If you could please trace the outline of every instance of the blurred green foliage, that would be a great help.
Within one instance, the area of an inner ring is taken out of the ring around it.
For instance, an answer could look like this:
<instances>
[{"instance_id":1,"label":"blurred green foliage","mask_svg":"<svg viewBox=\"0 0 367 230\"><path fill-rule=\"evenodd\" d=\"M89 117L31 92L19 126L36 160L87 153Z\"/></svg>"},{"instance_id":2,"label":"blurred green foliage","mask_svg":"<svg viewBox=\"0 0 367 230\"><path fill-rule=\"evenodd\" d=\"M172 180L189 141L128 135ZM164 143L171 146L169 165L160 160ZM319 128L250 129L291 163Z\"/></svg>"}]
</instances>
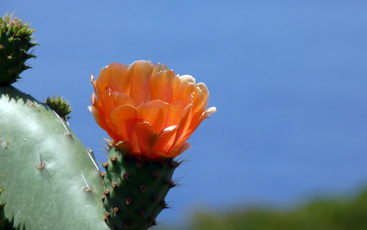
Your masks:
<instances>
[{"instance_id":1,"label":"blurred green foliage","mask_svg":"<svg viewBox=\"0 0 367 230\"><path fill-rule=\"evenodd\" d=\"M274 208L262 208L258 207L228 212L224 214L220 214L212 212L203 212L197 213L193 219L190 227L180 228L164 228L167 230L179 229L192 230L367 230L367 188L352 198L322 198L314 199L300 206L286 209Z\"/></svg>"},{"instance_id":2,"label":"blurred green foliage","mask_svg":"<svg viewBox=\"0 0 367 230\"><path fill-rule=\"evenodd\" d=\"M330 199L326 198L313 200L297 208L285 210L258 208L253 208L229 213L222 215L216 215L212 213L200 213L194 217L192 230L367 230L367 189L352 199Z\"/></svg>"}]
</instances>

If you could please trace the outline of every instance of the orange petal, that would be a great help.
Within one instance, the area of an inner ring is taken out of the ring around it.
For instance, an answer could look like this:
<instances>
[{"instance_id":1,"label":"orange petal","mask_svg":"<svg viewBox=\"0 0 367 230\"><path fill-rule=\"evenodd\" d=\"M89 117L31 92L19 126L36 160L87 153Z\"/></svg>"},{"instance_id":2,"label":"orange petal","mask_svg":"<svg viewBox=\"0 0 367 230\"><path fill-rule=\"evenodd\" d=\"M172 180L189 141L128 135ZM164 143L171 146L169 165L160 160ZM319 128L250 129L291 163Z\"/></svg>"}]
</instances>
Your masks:
<instances>
[{"instance_id":1,"label":"orange petal","mask_svg":"<svg viewBox=\"0 0 367 230\"><path fill-rule=\"evenodd\" d=\"M94 91L96 92L97 90L97 88L95 80L93 75L92 73L90 79L93 86Z\"/></svg>"},{"instance_id":2,"label":"orange petal","mask_svg":"<svg viewBox=\"0 0 367 230\"><path fill-rule=\"evenodd\" d=\"M148 102L150 99L149 86L149 80L151 69L151 65L149 61L137 61L130 65L128 69L130 78L131 78L131 86L130 97L139 105L143 103Z\"/></svg>"},{"instance_id":3,"label":"orange petal","mask_svg":"<svg viewBox=\"0 0 367 230\"><path fill-rule=\"evenodd\" d=\"M191 146L190 143L186 143L188 142L184 143L183 143L173 148L166 156L167 157L173 158L181 154L188 149L192 147Z\"/></svg>"},{"instance_id":4,"label":"orange petal","mask_svg":"<svg viewBox=\"0 0 367 230\"><path fill-rule=\"evenodd\" d=\"M160 100L152 100L154 101L150 101L149 104L153 104L158 106L162 109L163 113L163 123L161 129L161 130L167 127L166 122L166 121L168 117L170 106L171 105L167 103Z\"/></svg>"},{"instance_id":5,"label":"orange petal","mask_svg":"<svg viewBox=\"0 0 367 230\"><path fill-rule=\"evenodd\" d=\"M98 99L100 95L102 95L105 90L109 88L109 82L108 78L107 71L108 66L106 66L102 68L98 77L96 81L95 81L93 85L95 86L95 90L97 97ZM93 78L91 79L93 80ZM93 83L93 81L91 82Z\"/></svg>"},{"instance_id":6,"label":"orange petal","mask_svg":"<svg viewBox=\"0 0 367 230\"><path fill-rule=\"evenodd\" d=\"M115 106L125 105L126 104L131 105L135 107L135 103L133 99L126 95L118 92L117 91L113 91L115 92L112 92L112 96L114 103Z\"/></svg>"},{"instance_id":7,"label":"orange petal","mask_svg":"<svg viewBox=\"0 0 367 230\"><path fill-rule=\"evenodd\" d=\"M155 143L157 135L155 133L153 128L150 124L146 122L141 122L143 123L139 123L135 126L134 133L134 142L136 142L139 148L141 154L143 154L149 157Z\"/></svg>"},{"instance_id":8,"label":"orange petal","mask_svg":"<svg viewBox=\"0 0 367 230\"><path fill-rule=\"evenodd\" d=\"M145 122L143 121L150 123L154 129L156 133L160 133L162 126L164 117L163 116L163 112L161 108L158 105L150 103L144 103L146 104L141 104L137 109L137 113L138 121L141 122Z\"/></svg>"},{"instance_id":9,"label":"orange petal","mask_svg":"<svg viewBox=\"0 0 367 230\"><path fill-rule=\"evenodd\" d=\"M162 107L162 110L168 109L168 108L170 104L162 101L163 100L153 100L149 102L149 104L153 104L159 106L161 109Z\"/></svg>"},{"instance_id":10,"label":"orange petal","mask_svg":"<svg viewBox=\"0 0 367 230\"><path fill-rule=\"evenodd\" d=\"M204 96L206 95L204 94L208 94L208 92L203 92L199 86L196 86L194 92L192 100L194 110L194 114L195 113L199 112L200 114L204 111L208 104L208 98ZM204 89L207 87L203 88ZM201 86L202 87L202 84Z\"/></svg>"},{"instance_id":11,"label":"orange petal","mask_svg":"<svg viewBox=\"0 0 367 230\"><path fill-rule=\"evenodd\" d=\"M186 135L185 134L190 124L190 122L189 118L191 113L192 107L192 105L190 104L183 110L182 115L179 124L179 125L175 142L175 146L177 144L181 144L186 140L182 141L182 137Z\"/></svg>"},{"instance_id":12,"label":"orange petal","mask_svg":"<svg viewBox=\"0 0 367 230\"><path fill-rule=\"evenodd\" d=\"M195 85L196 81L195 82L195 78L194 78L190 75L181 75L180 77L180 81L184 83L184 82L186 83L190 83Z\"/></svg>"},{"instance_id":13,"label":"orange petal","mask_svg":"<svg viewBox=\"0 0 367 230\"><path fill-rule=\"evenodd\" d=\"M206 106L208 105L208 101L204 94L201 90L200 87L196 87L194 92L192 101L193 107L191 108L193 108L190 115L190 125L188 129L189 129L195 126L199 119L202 115L205 110Z\"/></svg>"},{"instance_id":14,"label":"orange petal","mask_svg":"<svg viewBox=\"0 0 367 230\"><path fill-rule=\"evenodd\" d=\"M117 140L118 140L118 136L109 126L106 122L105 116L102 111L101 113L96 107L92 106L89 106L88 108L92 114L96 122L101 128L105 130L112 139Z\"/></svg>"},{"instance_id":15,"label":"orange petal","mask_svg":"<svg viewBox=\"0 0 367 230\"><path fill-rule=\"evenodd\" d=\"M178 125L180 122L181 117L184 109L186 108L186 104L180 101L178 101L170 104L169 109L167 115L165 115L165 120L164 127L166 127L174 125Z\"/></svg>"},{"instance_id":16,"label":"orange petal","mask_svg":"<svg viewBox=\"0 0 367 230\"><path fill-rule=\"evenodd\" d=\"M99 111L96 107L92 106L89 106L88 108L92 114L95 120L100 127L105 130L109 128L108 127L105 122L105 118L103 114L99 112Z\"/></svg>"},{"instance_id":17,"label":"orange petal","mask_svg":"<svg viewBox=\"0 0 367 230\"><path fill-rule=\"evenodd\" d=\"M162 153L167 153L173 146L176 136L178 128L178 125L174 125L166 128L160 132L157 138L157 140L154 147L155 150Z\"/></svg>"},{"instance_id":18,"label":"orange petal","mask_svg":"<svg viewBox=\"0 0 367 230\"><path fill-rule=\"evenodd\" d=\"M119 63L111 63L106 69L104 73L104 74L108 76L108 78L109 88L113 90L113 91L117 91L124 94L129 95L130 91L131 81L130 77L128 74L127 68L123 65Z\"/></svg>"},{"instance_id":19,"label":"orange petal","mask_svg":"<svg viewBox=\"0 0 367 230\"><path fill-rule=\"evenodd\" d=\"M203 83L199 83L195 86L198 87L199 87L205 98L207 100L209 96L209 91L205 84Z\"/></svg>"},{"instance_id":20,"label":"orange petal","mask_svg":"<svg viewBox=\"0 0 367 230\"><path fill-rule=\"evenodd\" d=\"M111 96L111 93L112 95L111 89L106 89L102 95L102 98L100 100L105 114L110 114L111 112L115 107L113 99Z\"/></svg>"},{"instance_id":21,"label":"orange petal","mask_svg":"<svg viewBox=\"0 0 367 230\"><path fill-rule=\"evenodd\" d=\"M156 74L151 76L149 84L149 87L152 100L156 100L158 99L168 103L172 101L173 91L173 85L175 78L175 74L172 70L168 70L166 71L162 71Z\"/></svg>"},{"instance_id":22,"label":"orange petal","mask_svg":"<svg viewBox=\"0 0 367 230\"><path fill-rule=\"evenodd\" d=\"M191 95L193 94L195 87L196 86L192 83L194 80L191 76L185 75L180 77L179 77L175 84L174 88L175 88L172 101L181 101L187 104L191 103ZM189 76L184 78L183 79L184 76Z\"/></svg>"},{"instance_id":23,"label":"orange petal","mask_svg":"<svg viewBox=\"0 0 367 230\"><path fill-rule=\"evenodd\" d=\"M120 139L119 140L123 141L127 140L131 140L135 125L137 116L137 113L136 108L130 105L123 105L116 107L111 113L111 121L117 128Z\"/></svg>"},{"instance_id":24,"label":"orange petal","mask_svg":"<svg viewBox=\"0 0 367 230\"><path fill-rule=\"evenodd\" d=\"M152 71L151 75L153 75L161 71L168 70L169 70L168 66L165 64L154 63L153 65L152 63Z\"/></svg>"},{"instance_id":25,"label":"orange petal","mask_svg":"<svg viewBox=\"0 0 367 230\"><path fill-rule=\"evenodd\" d=\"M198 127L202 122L204 119L209 118L209 116L217 111L216 108L217 107L211 107L205 111L195 123L191 123L189 128L188 128L186 132L182 138L182 140L186 141L190 136Z\"/></svg>"},{"instance_id":26,"label":"orange petal","mask_svg":"<svg viewBox=\"0 0 367 230\"><path fill-rule=\"evenodd\" d=\"M99 99L97 101L97 98L96 93L93 93L91 97L91 101L92 105L99 108L103 108L103 106L101 102L102 98L102 95L99 95Z\"/></svg>"}]
</instances>

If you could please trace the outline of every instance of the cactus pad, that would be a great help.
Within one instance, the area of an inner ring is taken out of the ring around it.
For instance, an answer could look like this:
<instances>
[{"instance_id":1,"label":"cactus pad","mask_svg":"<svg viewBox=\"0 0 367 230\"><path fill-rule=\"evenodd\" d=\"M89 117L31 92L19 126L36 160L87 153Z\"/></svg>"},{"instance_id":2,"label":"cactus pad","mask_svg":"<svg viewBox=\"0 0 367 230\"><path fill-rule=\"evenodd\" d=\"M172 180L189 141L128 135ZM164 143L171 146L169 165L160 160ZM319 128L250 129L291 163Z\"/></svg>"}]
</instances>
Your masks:
<instances>
[{"instance_id":1,"label":"cactus pad","mask_svg":"<svg viewBox=\"0 0 367 230\"><path fill-rule=\"evenodd\" d=\"M5 15L4 17L0 17L0 85L10 85L16 81L20 78L19 76L22 71L29 68L31 68L24 63L30 58L36 57L30 52L30 49L35 46L39 44L31 42L32 38L31 36L34 30L30 29L28 24L23 24L23 22L17 18L10 16Z\"/></svg>"},{"instance_id":2,"label":"cactus pad","mask_svg":"<svg viewBox=\"0 0 367 230\"><path fill-rule=\"evenodd\" d=\"M167 205L164 199L169 190L176 185L172 180L172 176L175 169L180 164L172 159L168 159L163 161L144 161L131 157L131 155L123 153L113 146L109 151L109 161L104 164L106 172L101 174L105 188L105 192L102 198L106 212L105 220L111 229L127 230L144 230L156 224L155 220L157 216Z\"/></svg>"}]
</instances>

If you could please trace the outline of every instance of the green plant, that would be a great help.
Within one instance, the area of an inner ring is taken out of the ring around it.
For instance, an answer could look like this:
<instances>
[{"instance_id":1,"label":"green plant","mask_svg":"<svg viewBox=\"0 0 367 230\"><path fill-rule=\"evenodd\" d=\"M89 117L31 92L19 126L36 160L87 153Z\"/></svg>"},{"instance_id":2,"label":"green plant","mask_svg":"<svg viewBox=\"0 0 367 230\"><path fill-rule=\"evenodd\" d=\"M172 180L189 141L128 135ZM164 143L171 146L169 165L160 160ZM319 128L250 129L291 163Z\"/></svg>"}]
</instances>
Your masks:
<instances>
[{"instance_id":1,"label":"green plant","mask_svg":"<svg viewBox=\"0 0 367 230\"><path fill-rule=\"evenodd\" d=\"M180 164L172 159L191 146L185 141L202 121L215 111L215 107L205 111L208 100L208 91L203 83L195 84L194 78L186 76L178 77L164 65L154 64L144 61L139 61L129 66L114 63L102 70L100 76L96 81L92 80L95 91L90 109L97 122L113 138L108 143L109 161L104 164L105 172L101 171L92 152L82 144L70 128L66 121L70 112L70 103L59 97L48 98L45 104L40 102L10 85L16 81L23 70L29 68L24 64L28 58L35 57L27 51L38 44L31 42L33 30L16 18L6 16L0 19L0 132L0 174L4 175L0 180L7 192L2 193L0 199L0 225L2 229L8 229L5 221L14 217L13 226L23 226L27 229L47 230L84 229L116 229L143 230L155 225L155 219L162 209L166 208L165 197L170 188L175 186L172 177L174 169ZM150 88L150 95L146 93L148 89L142 86Z\"/></svg>"}]
</instances>

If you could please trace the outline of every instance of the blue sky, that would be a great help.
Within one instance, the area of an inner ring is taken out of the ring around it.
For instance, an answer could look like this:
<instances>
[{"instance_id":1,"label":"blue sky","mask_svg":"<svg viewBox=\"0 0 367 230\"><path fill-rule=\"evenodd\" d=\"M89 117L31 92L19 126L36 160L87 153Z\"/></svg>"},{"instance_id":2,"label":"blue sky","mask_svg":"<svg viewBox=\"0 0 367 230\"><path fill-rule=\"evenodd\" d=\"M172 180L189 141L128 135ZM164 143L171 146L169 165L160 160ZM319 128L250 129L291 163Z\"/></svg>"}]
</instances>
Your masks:
<instances>
[{"instance_id":1,"label":"blue sky","mask_svg":"<svg viewBox=\"0 0 367 230\"><path fill-rule=\"evenodd\" d=\"M50 95L62 95L72 103L71 127L85 145L94 150L102 161L105 132L97 126L87 108L93 90L89 79L92 72L96 78L100 69L112 62L128 64L141 59L168 64L178 75L189 74L207 85L210 91L210 106L217 106L218 112L204 122L189 140L193 147L180 157L188 160L175 172L175 177L180 179L181 187L171 190L167 198L172 208L160 214L159 221L165 223L183 222L195 208L206 208L219 211L239 204L256 203L288 204L319 194L347 194L367 183L367 172L365 168L367 160L367 64L367 2L363 1L219 1L58 1L24 0L12 1L0 0L0 14L15 12L17 16L30 23L36 30L35 37L40 46L34 51L38 58L29 62L33 68L22 74L23 79L14 85L42 101Z\"/></svg>"}]
</instances>

